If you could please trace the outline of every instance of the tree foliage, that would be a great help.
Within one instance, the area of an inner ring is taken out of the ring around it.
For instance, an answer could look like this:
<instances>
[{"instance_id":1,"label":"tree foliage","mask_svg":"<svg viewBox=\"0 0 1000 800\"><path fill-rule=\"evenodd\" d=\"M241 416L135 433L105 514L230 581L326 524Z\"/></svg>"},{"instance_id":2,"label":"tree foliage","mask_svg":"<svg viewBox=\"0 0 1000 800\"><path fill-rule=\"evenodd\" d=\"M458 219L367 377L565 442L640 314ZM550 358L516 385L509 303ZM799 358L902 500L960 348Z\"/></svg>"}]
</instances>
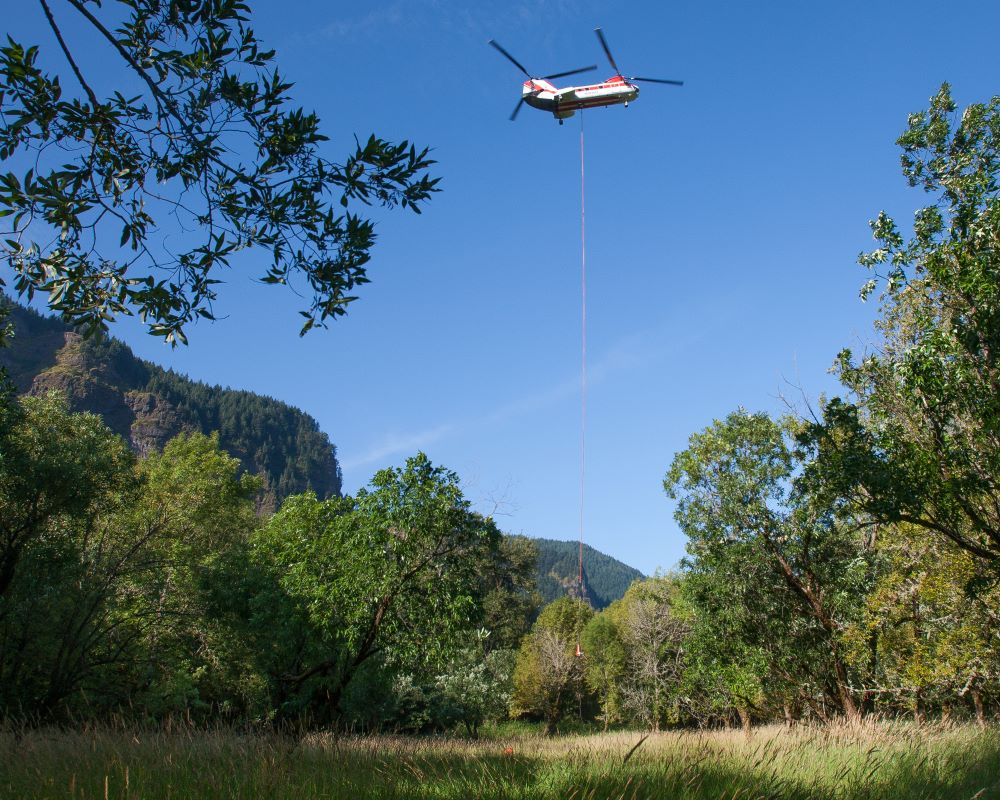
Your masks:
<instances>
[{"instance_id":1,"label":"tree foliage","mask_svg":"<svg viewBox=\"0 0 1000 800\"><path fill-rule=\"evenodd\" d=\"M51 393L47 397L15 399L9 394L4 405L2 427L0 431L0 600L6 595L14 579L20 559L26 550L46 534L50 525L62 518L84 518L120 488L123 476L131 470L132 458L127 448L96 416L70 414L62 397Z\"/></svg>"},{"instance_id":2,"label":"tree foliage","mask_svg":"<svg viewBox=\"0 0 1000 800\"><path fill-rule=\"evenodd\" d=\"M86 704L92 709L109 710L135 702L155 713L206 706L212 693L196 691L213 659L215 637L206 613L206 578L213 560L257 523L252 508L257 482L249 476L239 477L239 463L218 450L218 440L198 435L178 438L160 454L136 466L124 443L91 415L70 414L57 397L25 398L19 442L34 442L33 494L27 503L49 511L32 519L32 535L19 541L18 561L3 598L0 619L0 663L6 708L43 717L61 715ZM58 492L66 484L76 485L74 495ZM51 455L46 457L37 449L44 440ZM1 473L10 486L9 461ZM56 459L63 470L50 469Z\"/></svg>"},{"instance_id":3,"label":"tree foliage","mask_svg":"<svg viewBox=\"0 0 1000 800\"><path fill-rule=\"evenodd\" d=\"M676 517L689 540L688 550L700 568L724 575L731 583L748 586L745 606L762 621L772 617L774 591L782 592L805 620L828 654L841 707L850 718L859 714L850 687L850 677L841 642L844 620L865 585L867 566L856 529L838 515L837 508L817 501L810 491L811 485L802 478L803 467L815 454L793 446L794 423L777 424L766 415L738 411L691 437L688 449L677 454L665 481L666 492L678 500ZM759 572L766 580L749 586L745 582Z\"/></svg>"},{"instance_id":4,"label":"tree foliage","mask_svg":"<svg viewBox=\"0 0 1000 800\"><path fill-rule=\"evenodd\" d=\"M47 48L10 39L0 50L0 159L13 167L0 176L0 214L9 224L1 245L19 294L48 293L48 303L69 322L97 331L118 315L137 313L153 333L173 344L186 341L185 327L198 317L212 318L220 271L248 250L267 261L260 280L274 285L300 281L310 296L301 332L345 313L356 289L368 281L366 267L375 238L374 223L354 210L360 205L419 209L437 189L428 150L371 136L339 162L322 154L323 136L317 115L292 105L289 82L274 67L274 51L264 49L250 26L250 6L241 0L122 0L104 5L94 0L71 0L55 9L38 0L56 40ZM99 53L123 73L116 90L102 94L80 54ZM61 75L52 67L68 63Z\"/></svg>"},{"instance_id":5,"label":"tree foliage","mask_svg":"<svg viewBox=\"0 0 1000 800\"><path fill-rule=\"evenodd\" d=\"M673 576L657 576L633 584L622 598L594 616L583 632L586 675L589 687L598 695L605 724L623 722L642 725L654 730L681 720L680 692L687 667L686 658L687 640L690 634L688 620L675 608L682 580Z\"/></svg>"},{"instance_id":6,"label":"tree foliage","mask_svg":"<svg viewBox=\"0 0 1000 800\"><path fill-rule=\"evenodd\" d=\"M482 598L477 568L499 547L499 533L492 522L471 511L454 473L435 466L422 454L408 460L404 468L381 470L357 496L320 501L312 494L292 497L251 541L251 560L264 579L252 602L251 619L279 698L297 708L317 703L329 713L339 712L342 694L361 667L373 657L410 668L440 661L454 639L480 619Z\"/></svg>"},{"instance_id":7,"label":"tree foliage","mask_svg":"<svg viewBox=\"0 0 1000 800\"><path fill-rule=\"evenodd\" d=\"M519 649L513 676L514 688L511 711L513 716L530 715L542 719L547 733L553 733L561 720L575 708L579 715L588 692L585 679L584 658L576 654L585 627L593 615L593 609L584 601L570 597L563 597L552 602L544 608Z\"/></svg>"},{"instance_id":8,"label":"tree foliage","mask_svg":"<svg viewBox=\"0 0 1000 800\"><path fill-rule=\"evenodd\" d=\"M1000 98L967 107L959 116L947 83L931 100L930 109L910 116L908 128L899 139L903 172L909 183L931 195L931 202L915 213L912 237L907 241L892 218L882 211L871 225L879 247L859 258L875 274L862 291L866 295L882 285L881 347L857 361L849 349L841 352L837 365L841 379L854 396L854 404L834 399L826 407L824 420L811 431L831 456L824 477L834 490L879 521L908 523L948 538L978 558L995 562L1000 556L1000 308Z\"/></svg>"}]
</instances>

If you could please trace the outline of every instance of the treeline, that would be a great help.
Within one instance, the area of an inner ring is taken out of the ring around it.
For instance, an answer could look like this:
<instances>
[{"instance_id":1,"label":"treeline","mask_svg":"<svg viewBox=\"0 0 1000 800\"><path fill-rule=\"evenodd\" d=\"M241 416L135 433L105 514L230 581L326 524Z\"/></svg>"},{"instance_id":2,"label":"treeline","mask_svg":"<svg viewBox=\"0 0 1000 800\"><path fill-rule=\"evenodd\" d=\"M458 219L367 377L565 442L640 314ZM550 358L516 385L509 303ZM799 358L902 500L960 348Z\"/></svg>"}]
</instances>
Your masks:
<instances>
[{"instance_id":1,"label":"treeline","mask_svg":"<svg viewBox=\"0 0 1000 800\"><path fill-rule=\"evenodd\" d=\"M583 592L579 586L579 563L580 551L578 542L543 539L534 539L538 546L538 590L544 602L550 602L564 595L581 596L597 609L603 609L616 599L622 597L633 581L643 576L639 571L586 545L583 546Z\"/></svg>"},{"instance_id":2,"label":"treeline","mask_svg":"<svg viewBox=\"0 0 1000 800\"><path fill-rule=\"evenodd\" d=\"M154 721L178 715L197 723L329 725L417 732L461 728L474 734L487 719L536 718L551 732L570 719L653 729L880 713L988 718L1000 693L1000 591L987 566L943 537L929 537L912 524L869 525L822 506L807 479L815 463L798 444L809 426L739 411L696 436L675 460L666 485L680 499L678 516L689 537L689 557L678 572L635 581L622 598L602 610L569 596L544 605L535 589L537 549L530 539L502 536L492 521L471 511L455 475L417 455L400 468L380 471L356 496L321 500L311 493L292 496L270 517L255 513L258 479L244 473L215 437L182 433L158 453L139 459L97 416L70 412L59 395L17 398L9 385L0 417L0 698L2 717L40 721L125 716Z\"/></svg>"},{"instance_id":3,"label":"treeline","mask_svg":"<svg viewBox=\"0 0 1000 800\"><path fill-rule=\"evenodd\" d=\"M770 446L782 446L781 426L763 416L738 412L697 437L692 449L678 457L667 483L683 497L679 516L692 541L681 571L634 582L624 597L600 612L576 598L562 598L546 606L518 651L510 713L542 721L549 732L570 720L648 728L724 726L771 722L826 721L872 714L892 717L974 719L983 724L997 712L1000 688L1000 592L995 573L943 538L928 537L912 526L828 526L792 497L774 498L777 481L761 480L760 470L736 466L744 457L757 468L775 452L750 449L748 429L773 435ZM734 469L734 486L710 485L701 496L690 486L689 457L703 454L707 438L724 440L723 451L702 475Z\"/></svg>"}]
</instances>

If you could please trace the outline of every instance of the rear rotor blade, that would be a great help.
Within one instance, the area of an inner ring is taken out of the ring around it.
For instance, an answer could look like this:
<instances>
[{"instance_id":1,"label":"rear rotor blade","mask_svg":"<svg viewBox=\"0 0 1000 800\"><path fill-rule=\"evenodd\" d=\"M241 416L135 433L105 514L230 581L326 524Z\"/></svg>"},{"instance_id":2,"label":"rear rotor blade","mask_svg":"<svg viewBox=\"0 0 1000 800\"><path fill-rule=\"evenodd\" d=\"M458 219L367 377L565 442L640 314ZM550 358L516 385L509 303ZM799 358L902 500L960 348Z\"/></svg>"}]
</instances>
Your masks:
<instances>
[{"instance_id":1,"label":"rear rotor blade","mask_svg":"<svg viewBox=\"0 0 1000 800\"><path fill-rule=\"evenodd\" d=\"M513 56L494 40L490 39L488 43L500 52L529 78L532 77L522 64L516 60Z\"/></svg>"},{"instance_id":2,"label":"rear rotor blade","mask_svg":"<svg viewBox=\"0 0 1000 800\"><path fill-rule=\"evenodd\" d=\"M549 80L581 73L596 70L597 66L592 64L591 66L569 71L543 76L542 79Z\"/></svg>"},{"instance_id":3,"label":"rear rotor blade","mask_svg":"<svg viewBox=\"0 0 1000 800\"><path fill-rule=\"evenodd\" d=\"M602 29L598 27L594 30L599 39L601 45L611 65L615 71L616 75L621 75L620 71L612 55L603 33Z\"/></svg>"},{"instance_id":4,"label":"rear rotor blade","mask_svg":"<svg viewBox=\"0 0 1000 800\"><path fill-rule=\"evenodd\" d=\"M509 119L512 123L515 120L525 100L523 95L517 104L514 109Z\"/></svg>"},{"instance_id":5,"label":"rear rotor blade","mask_svg":"<svg viewBox=\"0 0 1000 800\"><path fill-rule=\"evenodd\" d=\"M631 81L636 81L656 83L680 86L684 85L683 81L663 79L657 79L641 77L633 77L628 79Z\"/></svg>"}]
</instances>

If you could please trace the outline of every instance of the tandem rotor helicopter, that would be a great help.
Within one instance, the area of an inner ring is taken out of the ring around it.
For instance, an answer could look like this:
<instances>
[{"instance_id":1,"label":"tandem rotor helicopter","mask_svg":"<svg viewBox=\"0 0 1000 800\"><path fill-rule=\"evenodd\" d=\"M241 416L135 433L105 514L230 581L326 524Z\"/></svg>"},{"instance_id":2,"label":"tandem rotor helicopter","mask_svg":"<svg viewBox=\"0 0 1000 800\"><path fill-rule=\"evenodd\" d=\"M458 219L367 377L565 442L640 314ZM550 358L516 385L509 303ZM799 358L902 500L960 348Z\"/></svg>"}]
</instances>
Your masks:
<instances>
[{"instance_id":1,"label":"tandem rotor helicopter","mask_svg":"<svg viewBox=\"0 0 1000 800\"><path fill-rule=\"evenodd\" d=\"M601 28L596 28L595 33L616 75L600 83L558 89L548 81L597 69L597 65L535 78L506 50L493 39L488 42L526 75L528 80L523 83L521 97L510 117L513 122L524 103L541 110L551 112L561 125L565 119L572 116L578 110L621 104L627 107L629 102L636 100L639 94L639 87L633 82L645 82L683 86L683 81L641 77L625 78L616 64Z\"/></svg>"}]
</instances>

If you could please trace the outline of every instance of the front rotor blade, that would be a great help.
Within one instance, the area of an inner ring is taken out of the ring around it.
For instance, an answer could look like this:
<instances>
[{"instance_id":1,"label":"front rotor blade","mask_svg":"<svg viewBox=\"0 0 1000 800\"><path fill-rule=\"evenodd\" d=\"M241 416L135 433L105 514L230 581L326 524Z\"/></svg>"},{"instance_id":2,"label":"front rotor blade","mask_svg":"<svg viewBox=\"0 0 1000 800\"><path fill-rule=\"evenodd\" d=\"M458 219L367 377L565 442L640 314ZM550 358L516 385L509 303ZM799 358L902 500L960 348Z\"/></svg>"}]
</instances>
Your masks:
<instances>
[{"instance_id":1,"label":"front rotor blade","mask_svg":"<svg viewBox=\"0 0 1000 800\"><path fill-rule=\"evenodd\" d=\"M611 65L615 71L616 75L620 75L620 71L612 55L601 28L596 28L595 31L598 37L602 47Z\"/></svg>"},{"instance_id":2,"label":"front rotor blade","mask_svg":"<svg viewBox=\"0 0 1000 800\"><path fill-rule=\"evenodd\" d=\"M545 80L549 80L581 73L596 70L598 66L594 65L570 71L562 72L541 77Z\"/></svg>"},{"instance_id":3,"label":"front rotor blade","mask_svg":"<svg viewBox=\"0 0 1000 800\"><path fill-rule=\"evenodd\" d=\"M522 64L516 60L513 56L494 40L490 39L489 43L502 54L518 68L529 78L532 77Z\"/></svg>"},{"instance_id":4,"label":"front rotor blade","mask_svg":"<svg viewBox=\"0 0 1000 800\"><path fill-rule=\"evenodd\" d=\"M509 119L513 122L516 118L518 114L521 107L525 101L523 95L517 104L514 109Z\"/></svg>"},{"instance_id":5,"label":"front rotor blade","mask_svg":"<svg viewBox=\"0 0 1000 800\"><path fill-rule=\"evenodd\" d=\"M683 81L663 79L657 79L641 77L633 77L628 79L631 81L635 81L648 82L680 86L685 85Z\"/></svg>"}]
</instances>

